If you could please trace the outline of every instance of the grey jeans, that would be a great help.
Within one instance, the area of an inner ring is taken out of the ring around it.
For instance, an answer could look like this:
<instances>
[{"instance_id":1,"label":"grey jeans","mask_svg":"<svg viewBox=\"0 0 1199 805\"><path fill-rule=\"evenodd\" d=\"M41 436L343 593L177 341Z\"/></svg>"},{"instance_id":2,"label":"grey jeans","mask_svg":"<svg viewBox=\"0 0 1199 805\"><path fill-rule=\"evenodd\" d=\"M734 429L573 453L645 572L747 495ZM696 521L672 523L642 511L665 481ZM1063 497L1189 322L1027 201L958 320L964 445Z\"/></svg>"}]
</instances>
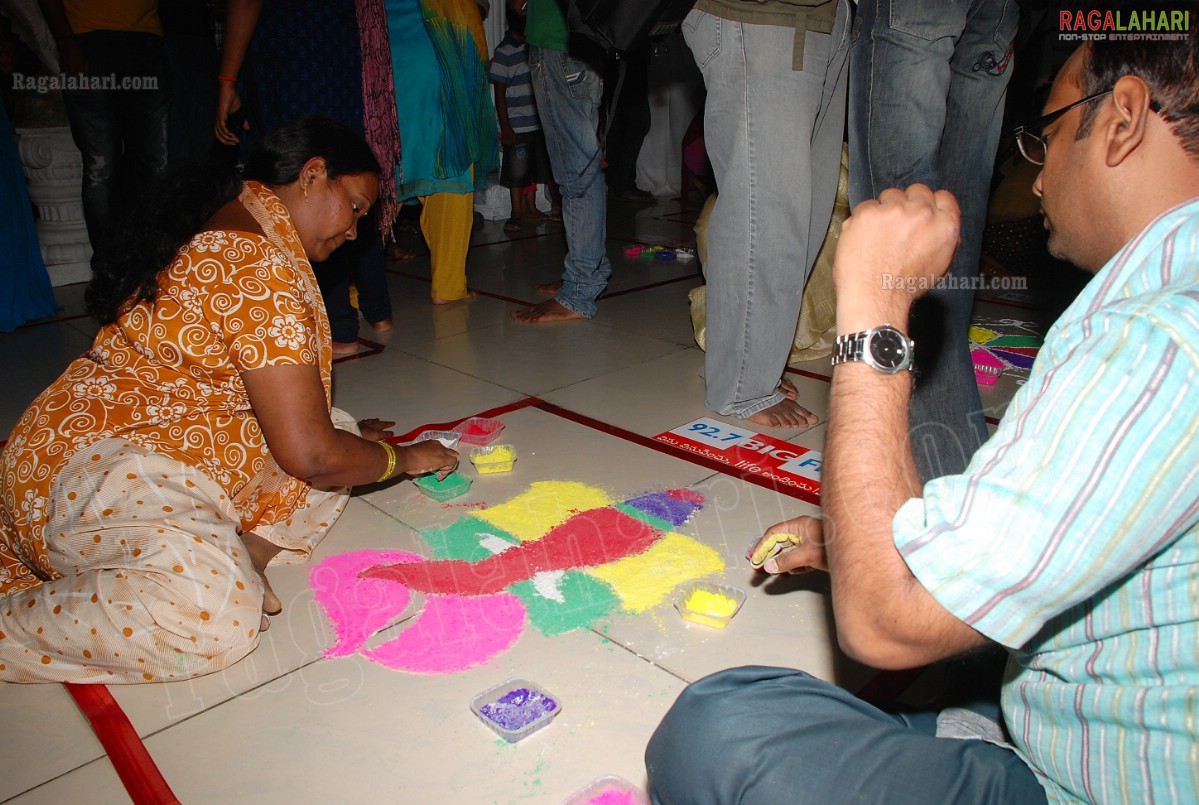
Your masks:
<instances>
[{"instance_id":1,"label":"grey jeans","mask_svg":"<svg viewBox=\"0 0 1199 805\"><path fill-rule=\"evenodd\" d=\"M796 670L762 667L743 667L723 671L695 682L681 694L649 742L645 755L651 796L656 805L795 804L874 803L924 805L935 803L1009 803L1013 805L1043 805L1047 798L1035 775L1012 749L982 740L937 737L937 713L890 714L855 697L847 691Z\"/></svg>"},{"instance_id":2,"label":"grey jeans","mask_svg":"<svg viewBox=\"0 0 1199 805\"><path fill-rule=\"evenodd\" d=\"M778 386L794 337L804 286L824 238L835 199L844 126L848 46L848 0L838 0L837 20L831 35L807 32L803 46L803 70L791 69L797 32L789 27L737 23L694 9L686 19L682 30L708 88L703 133L719 191L709 226L707 277L707 346L705 367L706 407L723 415L746 417L782 401Z\"/></svg>"}]
</instances>

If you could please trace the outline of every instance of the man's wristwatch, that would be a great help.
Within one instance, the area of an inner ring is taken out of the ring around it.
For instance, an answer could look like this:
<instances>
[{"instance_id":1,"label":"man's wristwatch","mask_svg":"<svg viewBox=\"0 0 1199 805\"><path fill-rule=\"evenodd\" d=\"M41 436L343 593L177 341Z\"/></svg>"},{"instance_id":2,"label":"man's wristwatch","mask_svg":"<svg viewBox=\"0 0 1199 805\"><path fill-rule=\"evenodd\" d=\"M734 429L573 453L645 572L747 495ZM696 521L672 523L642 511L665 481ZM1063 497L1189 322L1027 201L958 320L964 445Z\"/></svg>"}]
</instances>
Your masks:
<instances>
[{"instance_id":1,"label":"man's wristwatch","mask_svg":"<svg viewBox=\"0 0 1199 805\"><path fill-rule=\"evenodd\" d=\"M889 324L859 332L837 336L832 361L833 366L852 361L861 361L881 372L891 374L912 369L914 342L900 331Z\"/></svg>"}]
</instances>

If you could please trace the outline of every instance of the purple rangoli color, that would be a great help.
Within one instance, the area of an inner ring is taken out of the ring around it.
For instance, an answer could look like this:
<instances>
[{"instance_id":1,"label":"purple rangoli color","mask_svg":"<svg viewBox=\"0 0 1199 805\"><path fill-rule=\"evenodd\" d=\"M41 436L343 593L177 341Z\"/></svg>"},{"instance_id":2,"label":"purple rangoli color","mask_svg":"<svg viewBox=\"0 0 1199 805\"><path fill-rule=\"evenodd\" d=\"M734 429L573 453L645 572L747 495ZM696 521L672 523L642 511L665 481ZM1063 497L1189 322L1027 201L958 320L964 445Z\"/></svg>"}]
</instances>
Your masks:
<instances>
[{"instance_id":1,"label":"purple rangoli color","mask_svg":"<svg viewBox=\"0 0 1199 805\"><path fill-rule=\"evenodd\" d=\"M558 706L555 700L539 691L521 687L508 692L497 700L480 707L480 712L491 721L503 729L510 731L518 731L536 722L545 715L553 712Z\"/></svg>"},{"instance_id":2,"label":"purple rangoli color","mask_svg":"<svg viewBox=\"0 0 1199 805\"><path fill-rule=\"evenodd\" d=\"M624 504L677 526L687 521L696 510L702 507L703 497L698 493L683 488L664 492L651 493L627 500Z\"/></svg>"}]
</instances>

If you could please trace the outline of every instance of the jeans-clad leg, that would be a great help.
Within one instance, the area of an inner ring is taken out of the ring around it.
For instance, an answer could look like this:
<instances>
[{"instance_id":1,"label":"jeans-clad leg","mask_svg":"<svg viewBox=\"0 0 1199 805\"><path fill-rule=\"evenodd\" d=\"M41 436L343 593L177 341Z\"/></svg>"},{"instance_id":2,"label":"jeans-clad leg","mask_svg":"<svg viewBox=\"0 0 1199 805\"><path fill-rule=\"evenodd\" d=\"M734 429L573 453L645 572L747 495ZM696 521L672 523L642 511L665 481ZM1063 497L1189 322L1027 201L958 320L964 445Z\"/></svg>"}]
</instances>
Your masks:
<instances>
[{"instance_id":1,"label":"jeans-clad leg","mask_svg":"<svg viewBox=\"0 0 1199 805\"><path fill-rule=\"evenodd\" d=\"M963 471L976 449L986 439L986 427L968 348L967 333L975 293L971 284L978 274L990 180L999 137L1006 89L1011 71L1010 50L1019 17L1015 0L948 0L931 4L917 0L861 0L851 53L850 128L850 204L874 197L889 187L923 183L953 192L962 210L961 243L948 274L959 287L936 289L916 303L912 320L918 375L912 400L910 422L916 464L924 480Z\"/></svg>"},{"instance_id":2,"label":"jeans-clad leg","mask_svg":"<svg viewBox=\"0 0 1199 805\"><path fill-rule=\"evenodd\" d=\"M560 51L529 45L529 64L538 110L554 175L562 193L562 213L568 251L564 261L563 283L555 298L562 306L588 319L596 314L596 300L606 287L612 268L606 252L606 193L597 132L599 106L602 95L602 78L588 64Z\"/></svg>"},{"instance_id":3,"label":"jeans-clad leg","mask_svg":"<svg viewBox=\"0 0 1199 805\"><path fill-rule=\"evenodd\" d=\"M351 344L357 340L359 329L359 312L372 324L391 318L392 312L387 286L384 253L372 217L358 224L358 239L346 243L333 252L325 262L313 264L330 323L332 341ZM351 304L350 283L356 286L358 294L358 309Z\"/></svg>"},{"instance_id":4,"label":"jeans-clad leg","mask_svg":"<svg viewBox=\"0 0 1199 805\"><path fill-rule=\"evenodd\" d=\"M657 805L778 804L874 803L924 805L931 803L1003 803L1035 805L1046 801L1044 792L1033 773L1011 749L981 741L935 737L936 717L931 712L904 716L887 713L826 682L786 668L743 667L724 671L695 682L681 694L650 740L645 755L651 796Z\"/></svg>"},{"instance_id":5,"label":"jeans-clad leg","mask_svg":"<svg viewBox=\"0 0 1199 805\"><path fill-rule=\"evenodd\" d=\"M783 400L778 386L794 336L804 286L830 220L839 170L845 98L848 6L841 1L833 34L806 33L802 72L791 69L796 32L789 27L736 23L693 9L682 30L706 83L705 141L719 191L709 226L707 277L707 345L705 367L706 407L723 415L747 417Z\"/></svg>"},{"instance_id":6,"label":"jeans-clad leg","mask_svg":"<svg viewBox=\"0 0 1199 805\"><path fill-rule=\"evenodd\" d=\"M76 89L63 93L73 136L83 158L82 200L89 236L94 246L101 242L113 215L119 212L124 192L140 192L164 172L167 160L167 120L170 74L162 38L151 34L95 30L75 37L88 57L90 81L115 82L117 87Z\"/></svg>"}]
</instances>

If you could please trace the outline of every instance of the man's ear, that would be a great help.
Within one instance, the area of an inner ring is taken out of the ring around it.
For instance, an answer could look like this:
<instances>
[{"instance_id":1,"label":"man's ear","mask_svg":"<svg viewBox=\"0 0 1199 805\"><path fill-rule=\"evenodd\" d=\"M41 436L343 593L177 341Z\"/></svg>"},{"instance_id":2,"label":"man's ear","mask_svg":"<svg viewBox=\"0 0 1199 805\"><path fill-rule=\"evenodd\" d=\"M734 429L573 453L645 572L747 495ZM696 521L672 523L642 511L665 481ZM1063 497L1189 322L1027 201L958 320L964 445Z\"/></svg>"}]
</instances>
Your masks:
<instances>
[{"instance_id":1,"label":"man's ear","mask_svg":"<svg viewBox=\"0 0 1199 805\"><path fill-rule=\"evenodd\" d=\"M1144 138L1148 119L1153 112L1150 107L1152 100L1150 89L1144 80L1134 75L1126 75L1118 79L1112 91L1113 114L1106 124L1104 131L1106 138L1106 163L1108 167L1118 166L1139 147Z\"/></svg>"}]
</instances>

